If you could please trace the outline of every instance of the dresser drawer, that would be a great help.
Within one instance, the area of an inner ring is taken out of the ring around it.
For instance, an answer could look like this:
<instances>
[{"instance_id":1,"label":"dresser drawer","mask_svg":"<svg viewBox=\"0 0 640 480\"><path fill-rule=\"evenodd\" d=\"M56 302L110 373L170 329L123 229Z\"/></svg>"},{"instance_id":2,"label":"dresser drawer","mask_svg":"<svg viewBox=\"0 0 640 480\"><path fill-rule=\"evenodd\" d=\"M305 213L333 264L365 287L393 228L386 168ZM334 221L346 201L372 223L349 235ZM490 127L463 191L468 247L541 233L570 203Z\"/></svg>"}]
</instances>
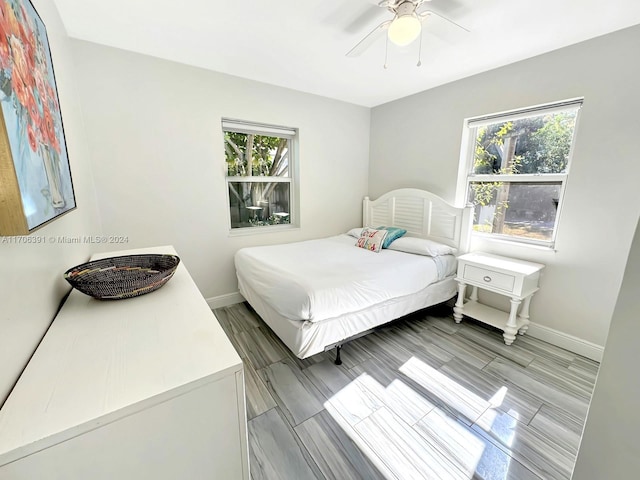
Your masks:
<instances>
[{"instance_id":1,"label":"dresser drawer","mask_svg":"<svg viewBox=\"0 0 640 480\"><path fill-rule=\"evenodd\" d=\"M515 281L515 276L497 272L484 268L480 268L472 265L466 264L463 271L463 279L478 283L479 284L484 285L488 288L493 288L503 290L506 292L513 292Z\"/></svg>"}]
</instances>

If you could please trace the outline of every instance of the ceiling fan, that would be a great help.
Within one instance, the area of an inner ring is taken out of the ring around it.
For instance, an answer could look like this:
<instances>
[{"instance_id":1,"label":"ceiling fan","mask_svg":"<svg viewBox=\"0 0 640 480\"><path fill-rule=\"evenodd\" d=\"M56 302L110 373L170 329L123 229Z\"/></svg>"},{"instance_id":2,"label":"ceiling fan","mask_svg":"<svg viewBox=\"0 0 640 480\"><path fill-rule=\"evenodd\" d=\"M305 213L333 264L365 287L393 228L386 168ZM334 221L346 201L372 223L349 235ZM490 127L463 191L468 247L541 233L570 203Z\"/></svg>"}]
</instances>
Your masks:
<instances>
[{"instance_id":1,"label":"ceiling fan","mask_svg":"<svg viewBox=\"0 0 640 480\"><path fill-rule=\"evenodd\" d=\"M405 46L410 44L418 38L422 32L422 24L426 19L432 15L439 17L456 26L468 32L469 30L447 18L431 10L426 10L418 11L423 4L432 0L384 0L377 2L378 6L386 9L393 13L394 17L381 23L368 34L345 55L349 57L356 57L363 53L379 36L382 32L387 31L387 39L398 46Z\"/></svg>"}]
</instances>

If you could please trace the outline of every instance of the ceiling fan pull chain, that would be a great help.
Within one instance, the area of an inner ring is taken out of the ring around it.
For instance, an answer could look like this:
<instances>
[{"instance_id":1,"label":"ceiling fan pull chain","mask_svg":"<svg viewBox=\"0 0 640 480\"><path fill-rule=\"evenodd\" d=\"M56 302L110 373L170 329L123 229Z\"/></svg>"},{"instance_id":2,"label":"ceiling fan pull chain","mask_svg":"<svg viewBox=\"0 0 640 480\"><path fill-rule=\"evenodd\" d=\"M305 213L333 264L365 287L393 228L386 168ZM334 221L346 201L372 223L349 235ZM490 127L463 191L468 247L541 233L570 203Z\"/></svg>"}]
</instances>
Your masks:
<instances>
[{"instance_id":1,"label":"ceiling fan pull chain","mask_svg":"<svg viewBox=\"0 0 640 480\"><path fill-rule=\"evenodd\" d=\"M385 56L383 68L386 69L387 69L388 50L388 46L389 42L388 36L386 36L385 47Z\"/></svg>"},{"instance_id":2,"label":"ceiling fan pull chain","mask_svg":"<svg viewBox=\"0 0 640 480\"><path fill-rule=\"evenodd\" d=\"M420 67L422 64L421 60L422 42L423 35L422 30L423 30L422 28L420 32L419 49L419 53L418 58L417 67Z\"/></svg>"}]
</instances>

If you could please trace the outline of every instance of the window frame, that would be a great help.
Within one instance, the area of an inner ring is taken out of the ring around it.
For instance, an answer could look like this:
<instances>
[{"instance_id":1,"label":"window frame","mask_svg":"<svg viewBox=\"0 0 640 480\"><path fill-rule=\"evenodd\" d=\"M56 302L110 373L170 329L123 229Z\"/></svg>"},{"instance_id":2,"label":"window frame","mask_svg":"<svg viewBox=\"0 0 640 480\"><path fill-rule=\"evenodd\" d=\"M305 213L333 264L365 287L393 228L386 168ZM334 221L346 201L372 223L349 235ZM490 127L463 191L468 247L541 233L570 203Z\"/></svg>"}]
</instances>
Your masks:
<instances>
[{"instance_id":1,"label":"window frame","mask_svg":"<svg viewBox=\"0 0 640 480\"><path fill-rule=\"evenodd\" d=\"M478 232L472 229L472 236L476 236L487 240L496 241L554 249L563 206L566 187L572 163L580 113L585 98L574 98L567 100L517 109L508 111L468 118L464 120L457 189L456 190L456 203L460 205L468 204L471 184L475 183L488 182L544 184L561 182L552 235L549 241L497 233ZM475 152L477 133L479 127L552 113L567 112L576 111L574 128L564 173L526 174L477 174L473 173L475 159Z\"/></svg>"},{"instance_id":2,"label":"window frame","mask_svg":"<svg viewBox=\"0 0 640 480\"><path fill-rule=\"evenodd\" d=\"M240 175L232 176L228 175L228 169L226 161L223 162L225 178L225 190L228 232L231 236L239 235L265 233L290 229L299 228L299 219L298 215L299 205L298 148L298 129L294 128L227 118L222 117L221 122L222 141L224 150L224 136L226 132L260 135L287 139L289 143L288 176L244 176ZM243 227L233 227L231 222L230 183L289 183L289 223L283 224L266 225Z\"/></svg>"}]
</instances>

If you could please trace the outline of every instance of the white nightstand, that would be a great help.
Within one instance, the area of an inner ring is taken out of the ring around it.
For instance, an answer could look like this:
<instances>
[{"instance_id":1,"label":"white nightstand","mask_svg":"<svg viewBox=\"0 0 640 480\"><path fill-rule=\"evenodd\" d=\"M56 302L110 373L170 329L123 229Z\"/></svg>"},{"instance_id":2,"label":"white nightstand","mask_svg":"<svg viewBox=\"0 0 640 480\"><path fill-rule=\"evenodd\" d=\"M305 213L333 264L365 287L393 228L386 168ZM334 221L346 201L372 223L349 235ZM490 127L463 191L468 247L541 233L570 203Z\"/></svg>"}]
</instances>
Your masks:
<instances>
[{"instance_id":1,"label":"white nightstand","mask_svg":"<svg viewBox=\"0 0 640 480\"><path fill-rule=\"evenodd\" d=\"M458 284L458 297L454 309L454 318L457 324L462 320L463 314L500 329L504 331L505 344L509 345L516 339L516 333L523 335L529 327L529 307L532 296L538 289L538 280L544 265L481 252L473 252L458 257L458 267L456 280ZM510 297L511 301L511 308L509 313L478 303L478 288ZM473 287L469 301L465 302L465 296L466 284ZM522 308L518 315L518 308L522 302Z\"/></svg>"}]
</instances>

